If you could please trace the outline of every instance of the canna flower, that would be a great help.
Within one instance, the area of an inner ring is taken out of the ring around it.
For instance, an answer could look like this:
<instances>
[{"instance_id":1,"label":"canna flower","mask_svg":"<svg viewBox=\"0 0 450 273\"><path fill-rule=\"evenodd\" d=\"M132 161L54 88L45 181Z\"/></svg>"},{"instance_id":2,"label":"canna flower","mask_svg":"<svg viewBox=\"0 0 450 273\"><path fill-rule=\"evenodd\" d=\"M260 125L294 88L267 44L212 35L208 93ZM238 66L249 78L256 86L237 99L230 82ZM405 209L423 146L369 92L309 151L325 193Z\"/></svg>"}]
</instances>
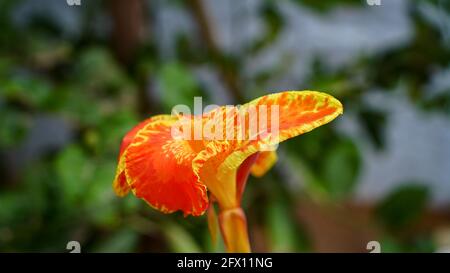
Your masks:
<instances>
[{"instance_id":1,"label":"canna flower","mask_svg":"<svg viewBox=\"0 0 450 273\"><path fill-rule=\"evenodd\" d=\"M213 231L218 223L226 247L229 252L251 252L245 215L241 207L241 200L249 174L259 177L264 175L275 163L277 159L275 149L280 142L307 132L331 121L344 111L342 105L338 100L327 94L313 91L286 91L260 97L240 107L228 106L219 107L200 115L158 115L143 121L126 134L120 147L119 160L113 187L117 195L123 196L131 191L135 196L144 200L152 207L165 213L181 211L186 215L199 216L208 211L208 223L214 239L215 235ZM214 209L213 202L218 203L219 211L217 215Z\"/></svg>"}]
</instances>

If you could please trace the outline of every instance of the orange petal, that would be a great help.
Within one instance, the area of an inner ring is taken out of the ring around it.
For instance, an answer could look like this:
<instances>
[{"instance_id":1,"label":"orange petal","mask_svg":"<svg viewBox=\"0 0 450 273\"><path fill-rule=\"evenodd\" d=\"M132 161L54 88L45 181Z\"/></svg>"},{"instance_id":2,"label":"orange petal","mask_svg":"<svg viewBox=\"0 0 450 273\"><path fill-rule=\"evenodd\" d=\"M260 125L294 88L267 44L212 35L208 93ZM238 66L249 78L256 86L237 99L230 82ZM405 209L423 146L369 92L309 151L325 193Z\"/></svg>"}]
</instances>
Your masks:
<instances>
[{"instance_id":1,"label":"orange petal","mask_svg":"<svg viewBox=\"0 0 450 273\"><path fill-rule=\"evenodd\" d=\"M234 132L242 132L243 139L238 138L238 134L234 134L232 139L227 138L221 141L211 141L205 144L206 148L197 155L193 162L193 168L200 180L208 186L223 207L229 208L239 203L236 199L236 171L246 158L255 153L261 151L270 152L264 149L275 147L278 143L290 138L310 131L331 121L344 111L342 105L338 100L327 94L313 91L287 91L261 97L244 105L237 111L228 111L232 115L226 115L226 127L232 126ZM255 168L254 173L260 175L267 171L275 161L274 153L268 153ZM259 125L265 116L264 126ZM267 112L264 116L264 108ZM257 127L251 126L257 124Z\"/></svg>"},{"instance_id":2,"label":"orange petal","mask_svg":"<svg viewBox=\"0 0 450 273\"><path fill-rule=\"evenodd\" d=\"M207 186L209 191L213 194L221 208L222 209L229 208L233 208L238 205L238 201L236 197L236 181L237 169L231 168L221 168L229 153L229 143L223 142L213 142L215 141L209 143L206 149L200 152L192 162L192 167L199 180Z\"/></svg>"},{"instance_id":3,"label":"orange petal","mask_svg":"<svg viewBox=\"0 0 450 273\"><path fill-rule=\"evenodd\" d=\"M337 99L325 93L313 91L285 91L264 96L254 100L243 106L244 110L255 106L258 110L262 107L267 107L267 128L258 128L258 137L266 136L265 134L269 135L274 138L268 141L272 144L276 144L285 140L310 131L331 121L339 115L343 113L343 106ZM278 137L273 131L277 128L272 128L271 116L272 112L272 106L278 106L278 117L279 132ZM258 120L262 117L258 114ZM270 139L267 135L265 140Z\"/></svg>"},{"instance_id":4,"label":"orange petal","mask_svg":"<svg viewBox=\"0 0 450 273\"><path fill-rule=\"evenodd\" d=\"M124 159L121 157L126 149L130 145L138 131L142 128L149 123L154 122L160 120L166 120L164 119L170 120L172 117L169 115L158 115L151 118L145 120L141 122L130 130L124 137L121 144L119 154L119 162L118 167L116 171L116 175L113 184L113 188L116 194L122 197L129 193L130 188L127 183L124 171Z\"/></svg>"},{"instance_id":5,"label":"orange petal","mask_svg":"<svg viewBox=\"0 0 450 273\"><path fill-rule=\"evenodd\" d=\"M170 128L177 122L178 118L169 116L159 116L153 119L148 120L144 126L129 134L135 134L130 143L126 143L119 161L117 181L120 186L124 172L128 185L136 196L143 199L151 206L166 213L182 210L185 215L202 215L208 206L208 201L205 185L199 182L192 170L192 159L198 154L193 149L188 141L173 139Z\"/></svg>"},{"instance_id":6,"label":"orange petal","mask_svg":"<svg viewBox=\"0 0 450 273\"><path fill-rule=\"evenodd\" d=\"M236 126L238 112L236 107L221 107L203 115L204 124L204 128L210 128L209 123L217 124L219 120L224 121L214 128L214 132L220 131L220 139L209 140L208 136L204 137L203 145L204 149L199 152L193 161L192 167L199 180L207 186L209 191L213 194L221 208L233 208L238 205L236 180L237 172L237 168L227 168L223 166L223 163L234 149L239 146L238 141L234 138L227 138L227 132L228 128L232 132L233 136L237 136L238 125ZM209 131L207 129L203 132Z\"/></svg>"},{"instance_id":7,"label":"orange petal","mask_svg":"<svg viewBox=\"0 0 450 273\"><path fill-rule=\"evenodd\" d=\"M247 157L239 167L236 176L236 189L237 199L240 205L242 198L243 194L245 190L246 184L252 167L258 159L259 155L259 153L255 153L248 157Z\"/></svg>"},{"instance_id":8,"label":"orange petal","mask_svg":"<svg viewBox=\"0 0 450 273\"><path fill-rule=\"evenodd\" d=\"M130 190L130 188L126 180L125 174L123 170L123 167L121 167L119 172L119 167L118 169L118 173L115 178L113 184L113 188L116 194L117 195L121 197L122 197L128 194Z\"/></svg>"},{"instance_id":9,"label":"orange petal","mask_svg":"<svg viewBox=\"0 0 450 273\"><path fill-rule=\"evenodd\" d=\"M252 166L250 171L253 176L257 177L261 177L272 168L272 167L277 161L277 155L275 151L262 151L264 152L260 152L255 162Z\"/></svg>"},{"instance_id":10,"label":"orange petal","mask_svg":"<svg viewBox=\"0 0 450 273\"><path fill-rule=\"evenodd\" d=\"M331 121L343 112L342 104L336 99L328 94L314 91L287 91L283 92L267 95L254 100L244 106L239 110L248 116L246 126L251 122L259 124L256 133L246 132L249 139L238 143L238 147L234 147L235 150L230 154L224 162L229 167L237 168L247 157L256 152L261 151L266 151L269 147L272 151L277 144L285 140L310 131ZM263 111L259 109L267 109L266 115ZM266 119L262 127L260 123ZM253 108L255 115L251 115ZM272 127L275 124L277 128Z\"/></svg>"}]
</instances>

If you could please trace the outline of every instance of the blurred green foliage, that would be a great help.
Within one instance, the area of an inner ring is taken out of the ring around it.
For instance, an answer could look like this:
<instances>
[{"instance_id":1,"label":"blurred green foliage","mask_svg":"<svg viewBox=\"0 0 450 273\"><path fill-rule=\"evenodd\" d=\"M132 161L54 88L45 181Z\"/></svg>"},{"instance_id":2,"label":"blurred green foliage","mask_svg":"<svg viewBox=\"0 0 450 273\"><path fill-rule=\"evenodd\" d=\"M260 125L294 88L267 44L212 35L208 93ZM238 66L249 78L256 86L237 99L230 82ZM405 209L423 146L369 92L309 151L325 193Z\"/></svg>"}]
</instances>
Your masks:
<instances>
[{"instance_id":1,"label":"blurred green foliage","mask_svg":"<svg viewBox=\"0 0 450 273\"><path fill-rule=\"evenodd\" d=\"M131 196L120 199L115 196L111 188L121 137L140 120L159 111L169 112L175 104L192 105L194 96L206 96L216 90L205 90L192 67L205 63L217 71L225 68L241 86L242 98L253 98L262 94L268 84L289 69L288 64L278 65L249 77L245 75L244 61L255 56L275 43L286 25L276 1L265 1L258 12L264 26L263 34L239 53L213 56L205 50L205 41L195 41L180 33L175 40L176 57L167 61L155 51L157 37L144 42L131 65L118 62L106 34L95 32L90 22L97 16L106 16L107 8L100 2L79 10L84 21L80 36L65 37L60 23L38 16L22 27L15 25L10 15L23 1L0 1L0 160L0 251L64 251L67 241L78 240L82 243L82 251L105 252L173 251L178 252L223 251L223 242L211 245L205 218L183 218L180 213L164 215L152 210L143 202ZM305 182L301 191L283 182L286 177L281 168L276 168L260 181L250 179L245 201L253 240L257 240L262 233L267 251L289 252L313 250L307 233L296 215L298 198L307 198L338 204L350 199L358 184L363 165L361 152L355 140L343 135L333 123L282 145L283 162L297 180ZM344 106L356 115L370 143L379 150L385 149L384 132L388 114L372 107L362 97L368 89L381 88L387 92L401 83L406 84L410 100L424 109L450 114L450 92L439 92L439 96L430 98L424 91L435 69L449 67L450 49L443 41L440 30L421 16L415 5L411 4L410 17L414 25L412 41L370 57L362 56L337 71L328 70L319 58L312 64L312 72L305 81L293 83L299 87L307 85L309 89L326 90L343 100ZM428 205L429 193L425 186L412 186L408 183L377 204L377 219L388 230L381 241L386 252L407 251L434 251L434 246L429 236L405 240L397 235L418 219ZM70 135L59 148L42 151L28 161L9 161L11 153L20 159L23 155L21 148L29 139L37 118L42 115L55 117L70 125ZM336 8L345 7L363 8L360 1L327 1L291 0L325 15ZM175 1L178 8L188 10L187 2ZM141 109L142 101L149 101L153 108ZM429 1L437 6L441 2Z\"/></svg>"},{"instance_id":2,"label":"blurred green foliage","mask_svg":"<svg viewBox=\"0 0 450 273\"><path fill-rule=\"evenodd\" d=\"M306 6L315 10L324 12L332 10L334 8L340 7L344 6L344 7L357 5L361 5L365 2L364 1L354 0L332 0L324 1L304 0L296 0L295 2L302 5Z\"/></svg>"},{"instance_id":3,"label":"blurred green foliage","mask_svg":"<svg viewBox=\"0 0 450 273\"><path fill-rule=\"evenodd\" d=\"M163 64L157 76L160 82L160 89L163 90L161 100L164 105L165 112L170 112L173 106L180 104L187 105L191 109L193 109L193 98L199 95L200 91L196 79L189 69L180 63L173 62L171 63Z\"/></svg>"},{"instance_id":4,"label":"blurred green foliage","mask_svg":"<svg viewBox=\"0 0 450 273\"><path fill-rule=\"evenodd\" d=\"M403 228L407 225L412 223L418 219L425 209L428 201L429 201L429 193L427 187L414 183L405 183L405 186L401 187L389 195L379 205L377 211L378 215L383 223L392 229L398 229Z\"/></svg>"}]
</instances>

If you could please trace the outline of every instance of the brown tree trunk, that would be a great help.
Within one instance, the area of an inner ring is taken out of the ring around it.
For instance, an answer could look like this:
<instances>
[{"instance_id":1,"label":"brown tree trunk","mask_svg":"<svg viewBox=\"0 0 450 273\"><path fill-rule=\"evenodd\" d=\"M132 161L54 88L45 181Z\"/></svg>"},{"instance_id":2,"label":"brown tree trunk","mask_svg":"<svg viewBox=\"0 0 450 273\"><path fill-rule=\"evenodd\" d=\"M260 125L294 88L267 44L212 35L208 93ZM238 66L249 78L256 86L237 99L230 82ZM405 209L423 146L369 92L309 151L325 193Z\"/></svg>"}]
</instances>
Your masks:
<instances>
[{"instance_id":1,"label":"brown tree trunk","mask_svg":"<svg viewBox=\"0 0 450 273\"><path fill-rule=\"evenodd\" d=\"M243 103L244 99L240 91L238 76L236 72L229 68L225 61L225 56L220 50L216 42L214 35L214 28L212 23L208 17L203 4L202 0L190 0L186 2L197 25L201 35L205 41L206 46L209 53L216 64L220 74L220 76L230 94L236 103Z\"/></svg>"},{"instance_id":2,"label":"brown tree trunk","mask_svg":"<svg viewBox=\"0 0 450 273\"><path fill-rule=\"evenodd\" d=\"M110 0L110 8L113 24L112 41L114 50L119 60L125 64L130 64L136 52L142 41L145 26L144 5L143 0Z\"/></svg>"},{"instance_id":3,"label":"brown tree trunk","mask_svg":"<svg viewBox=\"0 0 450 273\"><path fill-rule=\"evenodd\" d=\"M117 59L125 66L129 68L135 63L137 52L142 43L147 32L146 23L146 6L144 0L109 0L108 4L113 25L112 32L112 46ZM147 90L150 85L147 78L143 79L139 79L140 83L139 84L138 104L141 115L146 116L150 114L154 108L147 95Z\"/></svg>"}]
</instances>

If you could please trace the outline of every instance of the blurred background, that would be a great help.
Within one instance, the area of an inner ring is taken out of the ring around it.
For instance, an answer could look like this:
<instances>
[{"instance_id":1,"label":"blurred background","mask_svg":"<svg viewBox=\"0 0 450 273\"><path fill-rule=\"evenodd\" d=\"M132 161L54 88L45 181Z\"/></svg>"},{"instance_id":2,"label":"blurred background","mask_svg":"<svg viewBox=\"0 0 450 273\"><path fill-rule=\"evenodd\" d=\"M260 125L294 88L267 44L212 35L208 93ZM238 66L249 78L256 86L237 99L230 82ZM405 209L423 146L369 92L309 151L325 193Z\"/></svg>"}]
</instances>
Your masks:
<instances>
[{"instance_id":1,"label":"blurred background","mask_svg":"<svg viewBox=\"0 0 450 273\"><path fill-rule=\"evenodd\" d=\"M262 179L250 179L244 198L253 250L261 252L368 252L365 245L372 240L380 241L382 252L425 252L450 251L450 0L381 0L379 5L370 6L365 0L241 0L111 0L107 1L75 0L0 0L0 252L66 252L67 241L80 241L82 252L205 252L224 251L223 243L211 244L205 217L183 217L181 213L163 215L131 195L122 199L114 196L112 185L121 137L140 120L155 114L168 113L175 104L193 105L193 96L202 96L205 104L238 104L271 92L308 89L328 92L343 101L345 113L334 122L280 145L278 165Z\"/></svg>"}]
</instances>

